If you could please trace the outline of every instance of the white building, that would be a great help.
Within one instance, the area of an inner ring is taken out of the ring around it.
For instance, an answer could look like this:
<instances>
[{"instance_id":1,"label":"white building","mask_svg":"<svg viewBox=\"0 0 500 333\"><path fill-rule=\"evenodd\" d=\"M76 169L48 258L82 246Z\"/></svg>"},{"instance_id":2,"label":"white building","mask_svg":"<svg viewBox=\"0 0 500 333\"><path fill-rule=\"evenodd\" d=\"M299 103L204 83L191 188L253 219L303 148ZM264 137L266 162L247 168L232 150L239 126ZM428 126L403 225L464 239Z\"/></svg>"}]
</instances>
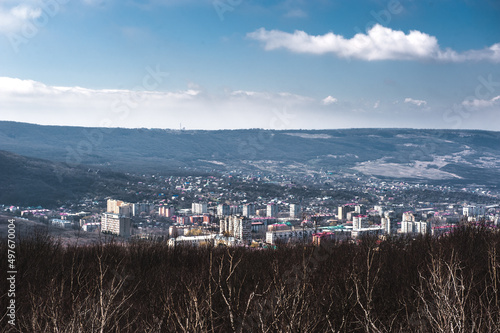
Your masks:
<instances>
[{"instance_id":1,"label":"white building","mask_svg":"<svg viewBox=\"0 0 500 333\"><path fill-rule=\"evenodd\" d=\"M414 228L415 232L419 233L424 234L430 233L431 229L431 222L421 221L419 222L414 222Z\"/></svg>"},{"instance_id":2,"label":"white building","mask_svg":"<svg viewBox=\"0 0 500 333\"><path fill-rule=\"evenodd\" d=\"M175 238L171 238L167 241L169 246L181 245L188 246L213 245L213 243L214 235L203 235L199 236L179 236Z\"/></svg>"},{"instance_id":3,"label":"white building","mask_svg":"<svg viewBox=\"0 0 500 333\"><path fill-rule=\"evenodd\" d=\"M274 245L278 243L301 242L301 241L305 242L309 242L312 240L312 236L315 230L311 228L306 229L286 230L280 230L270 231L266 232L266 243Z\"/></svg>"},{"instance_id":4,"label":"white building","mask_svg":"<svg viewBox=\"0 0 500 333\"><path fill-rule=\"evenodd\" d=\"M176 238L172 238L168 240L168 245L172 247L175 246L192 246L196 247L201 246L217 246L222 244L228 246L233 246L238 243L234 237L223 237L219 235L211 234L213 235L189 236L179 236Z\"/></svg>"},{"instance_id":5,"label":"white building","mask_svg":"<svg viewBox=\"0 0 500 333\"><path fill-rule=\"evenodd\" d=\"M378 226L372 226L367 228L353 229L351 233L352 238L358 238L362 236L369 235L379 235L383 233L383 231L382 227Z\"/></svg>"},{"instance_id":6,"label":"white building","mask_svg":"<svg viewBox=\"0 0 500 333\"><path fill-rule=\"evenodd\" d=\"M124 237L130 237L131 233L131 218L127 217L118 214L110 213L103 213L101 217L101 231L106 233L110 233L116 235Z\"/></svg>"},{"instance_id":7,"label":"white building","mask_svg":"<svg viewBox=\"0 0 500 333\"><path fill-rule=\"evenodd\" d=\"M158 207L158 215L164 217L172 217L175 213L175 208L171 206L162 206Z\"/></svg>"},{"instance_id":8,"label":"white building","mask_svg":"<svg viewBox=\"0 0 500 333\"><path fill-rule=\"evenodd\" d=\"M381 221L381 226L383 230L386 234L392 234L396 232L397 232L397 223L394 222L391 218L387 217L388 218L382 218Z\"/></svg>"},{"instance_id":9,"label":"white building","mask_svg":"<svg viewBox=\"0 0 500 333\"><path fill-rule=\"evenodd\" d=\"M301 206L298 204L290 204L290 218L296 219L300 219L301 217Z\"/></svg>"},{"instance_id":10,"label":"white building","mask_svg":"<svg viewBox=\"0 0 500 333\"><path fill-rule=\"evenodd\" d=\"M74 225L72 221L59 219L52 219L51 222L51 224L58 227L63 228L71 229L73 226Z\"/></svg>"},{"instance_id":11,"label":"white building","mask_svg":"<svg viewBox=\"0 0 500 333\"><path fill-rule=\"evenodd\" d=\"M133 216L134 205L120 200L108 199L107 202L107 213L109 213L118 214L122 216L129 217Z\"/></svg>"},{"instance_id":12,"label":"white building","mask_svg":"<svg viewBox=\"0 0 500 333\"><path fill-rule=\"evenodd\" d=\"M94 232L94 231L99 229L100 227L100 223L87 223L82 226L82 230L88 232Z\"/></svg>"},{"instance_id":13,"label":"white building","mask_svg":"<svg viewBox=\"0 0 500 333\"><path fill-rule=\"evenodd\" d=\"M217 207L217 214L219 217L226 216L230 215L230 207L228 204L222 203L224 204L219 204Z\"/></svg>"},{"instance_id":14,"label":"white building","mask_svg":"<svg viewBox=\"0 0 500 333\"><path fill-rule=\"evenodd\" d=\"M353 229L360 229L364 228L368 226L368 216L364 215L353 216Z\"/></svg>"},{"instance_id":15,"label":"white building","mask_svg":"<svg viewBox=\"0 0 500 333\"><path fill-rule=\"evenodd\" d=\"M484 216L486 213L486 207L483 205L467 205L463 207L463 215L469 217L475 217Z\"/></svg>"},{"instance_id":16,"label":"white building","mask_svg":"<svg viewBox=\"0 0 500 333\"><path fill-rule=\"evenodd\" d=\"M195 214L205 214L209 211L207 209L207 204L205 203L192 203L192 213Z\"/></svg>"},{"instance_id":17,"label":"white building","mask_svg":"<svg viewBox=\"0 0 500 333\"><path fill-rule=\"evenodd\" d=\"M220 220L220 234L227 233L232 236L237 240L245 242L251 241L251 220L244 216L229 216Z\"/></svg>"},{"instance_id":18,"label":"white building","mask_svg":"<svg viewBox=\"0 0 500 333\"><path fill-rule=\"evenodd\" d=\"M422 221L416 222L408 221L405 221L401 222L401 233L418 233L425 234L430 232L431 231L431 227L430 222Z\"/></svg>"}]
</instances>

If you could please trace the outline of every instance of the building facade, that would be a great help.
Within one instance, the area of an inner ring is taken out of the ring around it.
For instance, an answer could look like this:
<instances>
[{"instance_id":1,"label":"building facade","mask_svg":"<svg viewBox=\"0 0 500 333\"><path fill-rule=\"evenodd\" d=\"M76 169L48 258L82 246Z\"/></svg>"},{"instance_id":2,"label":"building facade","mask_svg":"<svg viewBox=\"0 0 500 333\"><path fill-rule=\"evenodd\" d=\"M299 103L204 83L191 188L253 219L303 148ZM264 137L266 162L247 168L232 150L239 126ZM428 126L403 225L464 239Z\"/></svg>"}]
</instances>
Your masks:
<instances>
[{"instance_id":1,"label":"building facade","mask_svg":"<svg viewBox=\"0 0 500 333\"><path fill-rule=\"evenodd\" d=\"M206 203L192 203L192 213L195 214L205 214L208 212L207 205Z\"/></svg>"},{"instance_id":2,"label":"building facade","mask_svg":"<svg viewBox=\"0 0 500 333\"><path fill-rule=\"evenodd\" d=\"M244 216L229 216L220 220L220 234L228 233L231 237L232 235L237 241L247 242L251 241L251 220Z\"/></svg>"},{"instance_id":3,"label":"building facade","mask_svg":"<svg viewBox=\"0 0 500 333\"><path fill-rule=\"evenodd\" d=\"M267 217L278 217L278 206L276 204L272 203L271 203L267 205Z\"/></svg>"},{"instance_id":4,"label":"building facade","mask_svg":"<svg viewBox=\"0 0 500 333\"><path fill-rule=\"evenodd\" d=\"M103 213L101 217L101 231L109 233L123 237L130 237L131 233L131 219L128 217L122 216L118 214L110 213Z\"/></svg>"},{"instance_id":5,"label":"building facade","mask_svg":"<svg viewBox=\"0 0 500 333\"><path fill-rule=\"evenodd\" d=\"M230 207L228 204L224 203L222 204L218 204L217 209L217 214L219 217L226 216L230 215Z\"/></svg>"},{"instance_id":6,"label":"building facade","mask_svg":"<svg viewBox=\"0 0 500 333\"><path fill-rule=\"evenodd\" d=\"M266 232L266 243L274 245L281 243L299 242L303 242L308 243L312 241L312 236L315 231L311 228L305 228L307 229L289 230L278 230L270 231Z\"/></svg>"},{"instance_id":7,"label":"building facade","mask_svg":"<svg viewBox=\"0 0 500 333\"><path fill-rule=\"evenodd\" d=\"M295 219L300 219L301 217L301 206L298 204L290 204L290 218Z\"/></svg>"},{"instance_id":8,"label":"building facade","mask_svg":"<svg viewBox=\"0 0 500 333\"><path fill-rule=\"evenodd\" d=\"M243 206L242 213L243 216L248 217L255 216L255 205L252 203L248 203L250 204L246 204Z\"/></svg>"}]
</instances>

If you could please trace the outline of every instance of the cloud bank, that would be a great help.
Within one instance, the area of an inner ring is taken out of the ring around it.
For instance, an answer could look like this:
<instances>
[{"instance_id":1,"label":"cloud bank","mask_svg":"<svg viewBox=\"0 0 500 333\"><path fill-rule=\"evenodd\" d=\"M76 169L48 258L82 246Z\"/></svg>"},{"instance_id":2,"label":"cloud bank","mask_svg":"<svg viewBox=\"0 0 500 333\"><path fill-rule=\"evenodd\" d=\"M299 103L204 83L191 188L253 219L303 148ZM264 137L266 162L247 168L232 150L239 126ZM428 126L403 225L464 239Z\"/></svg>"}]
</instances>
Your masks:
<instances>
[{"instance_id":1,"label":"cloud bank","mask_svg":"<svg viewBox=\"0 0 500 333\"><path fill-rule=\"evenodd\" d=\"M267 30L262 28L247 34L248 38L256 40L264 44L265 50L285 49L294 53L323 54L332 54L340 58L353 58L367 61L390 60L417 60L426 61L430 60L448 62L483 61L500 62L500 42L489 47L479 50L471 50L463 52L457 52L448 48L443 50L439 45L437 38L416 30L411 30L407 35L402 31L393 30L376 24L365 34L359 33L349 39L331 32L323 35L314 36L298 30L293 33L289 33L277 30Z\"/></svg>"},{"instance_id":2,"label":"cloud bank","mask_svg":"<svg viewBox=\"0 0 500 333\"><path fill-rule=\"evenodd\" d=\"M169 91L115 89L92 89L81 87L52 86L32 80L4 77L0 77L0 120L27 122L48 125L62 125L96 127L159 128L179 128L180 124L188 129L226 129L249 128L282 129L307 129L399 127L432 128L446 128L451 125L443 117L443 113L430 107L430 102L410 98L400 99L401 103L393 104L376 100L343 100L340 104L336 97L317 98L285 92L275 92L240 90L225 90L209 92L193 84L183 90ZM476 106L489 105L493 106L478 109L476 116L463 124L469 128L500 130L496 105L500 104L500 96L487 100L468 101ZM424 118L421 112L426 112Z\"/></svg>"},{"instance_id":3,"label":"cloud bank","mask_svg":"<svg viewBox=\"0 0 500 333\"><path fill-rule=\"evenodd\" d=\"M1 120L28 122L50 125L74 125L78 126L178 128L180 123L190 129L251 128L291 128L299 126L298 119L303 117L298 115L311 106L319 103L310 97L284 92L279 93L247 91L224 91L217 94L208 94L198 87L177 91L128 90L120 89L91 89L80 87L51 86L36 81L5 77L0 77L0 90ZM288 116L289 110L293 110L294 116Z\"/></svg>"}]
</instances>

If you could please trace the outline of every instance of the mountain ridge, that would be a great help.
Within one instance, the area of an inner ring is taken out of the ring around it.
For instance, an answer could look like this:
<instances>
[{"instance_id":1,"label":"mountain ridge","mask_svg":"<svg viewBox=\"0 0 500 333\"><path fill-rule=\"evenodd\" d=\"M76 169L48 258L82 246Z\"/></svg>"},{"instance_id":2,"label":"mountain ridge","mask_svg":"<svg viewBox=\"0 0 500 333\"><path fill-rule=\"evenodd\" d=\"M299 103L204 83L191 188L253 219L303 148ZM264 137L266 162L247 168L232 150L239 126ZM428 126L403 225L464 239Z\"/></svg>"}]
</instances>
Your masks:
<instances>
[{"instance_id":1,"label":"mountain ridge","mask_svg":"<svg viewBox=\"0 0 500 333\"><path fill-rule=\"evenodd\" d=\"M85 165L117 171L168 173L181 170L216 171L241 170L247 172L305 174L311 173L338 172L362 173L378 177L382 177L436 181L486 183L497 187L500 174L500 132L479 130L391 129L372 129L274 130L252 129L218 130L198 130L99 128L52 126L0 121L0 149L27 156L65 163L69 166Z\"/></svg>"}]
</instances>

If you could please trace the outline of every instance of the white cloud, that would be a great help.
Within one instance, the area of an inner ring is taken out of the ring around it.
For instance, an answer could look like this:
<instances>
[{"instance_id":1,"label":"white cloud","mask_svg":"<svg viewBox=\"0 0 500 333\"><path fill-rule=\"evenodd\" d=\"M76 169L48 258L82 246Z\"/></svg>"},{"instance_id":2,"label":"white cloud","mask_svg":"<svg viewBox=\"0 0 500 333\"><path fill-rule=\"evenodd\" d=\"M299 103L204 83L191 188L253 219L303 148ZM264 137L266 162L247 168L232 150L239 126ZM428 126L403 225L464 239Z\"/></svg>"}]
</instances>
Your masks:
<instances>
[{"instance_id":1,"label":"white cloud","mask_svg":"<svg viewBox=\"0 0 500 333\"><path fill-rule=\"evenodd\" d=\"M375 109L379 107L380 103L380 101L378 100L374 103L373 108Z\"/></svg>"},{"instance_id":2,"label":"white cloud","mask_svg":"<svg viewBox=\"0 0 500 333\"><path fill-rule=\"evenodd\" d=\"M15 6L8 6L4 4L0 4L0 33L7 33L16 32L20 30L28 23L32 20L39 18L41 16L42 12L41 8L34 7L31 5L26 4L22 4Z\"/></svg>"},{"instance_id":3,"label":"white cloud","mask_svg":"<svg viewBox=\"0 0 500 333\"><path fill-rule=\"evenodd\" d=\"M338 102L338 99L331 96L328 96L322 100L322 102L324 105L328 105L333 104Z\"/></svg>"},{"instance_id":4,"label":"white cloud","mask_svg":"<svg viewBox=\"0 0 500 333\"><path fill-rule=\"evenodd\" d=\"M342 58L354 58L367 61L384 60L433 60L449 62L461 62L470 60L500 62L500 42L482 50L472 50L459 53L450 49L441 50L437 38L416 30L411 30L407 35L402 31L393 30L376 24L366 34L360 33L349 39L331 32L324 35L313 36L298 30L293 33L289 33L277 30L268 30L261 28L246 35L250 38L262 42L266 50L273 50L282 48L297 53L324 54L330 53Z\"/></svg>"},{"instance_id":5,"label":"white cloud","mask_svg":"<svg viewBox=\"0 0 500 333\"><path fill-rule=\"evenodd\" d=\"M477 108L487 108L495 106L500 106L500 95L488 100L482 99L478 99L466 100L462 102L462 105L466 107Z\"/></svg>"},{"instance_id":6,"label":"white cloud","mask_svg":"<svg viewBox=\"0 0 500 333\"><path fill-rule=\"evenodd\" d=\"M427 105L427 102L423 100L418 100L410 98L405 98L404 102L407 103L415 105L421 107L419 106L423 106Z\"/></svg>"},{"instance_id":7,"label":"white cloud","mask_svg":"<svg viewBox=\"0 0 500 333\"><path fill-rule=\"evenodd\" d=\"M196 96L199 92L195 90L191 89L179 92L138 91L114 89L102 89L100 90L77 87L49 86L39 82L31 80L23 80L16 78L0 77L0 93L4 96L33 98L34 97L66 97L70 96L78 100L79 97L85 98L90 97L122 97L133 94L139 99L143 99L147 97L160 98L172 98L183 99Z\"/></svg>"}]
</instances>

